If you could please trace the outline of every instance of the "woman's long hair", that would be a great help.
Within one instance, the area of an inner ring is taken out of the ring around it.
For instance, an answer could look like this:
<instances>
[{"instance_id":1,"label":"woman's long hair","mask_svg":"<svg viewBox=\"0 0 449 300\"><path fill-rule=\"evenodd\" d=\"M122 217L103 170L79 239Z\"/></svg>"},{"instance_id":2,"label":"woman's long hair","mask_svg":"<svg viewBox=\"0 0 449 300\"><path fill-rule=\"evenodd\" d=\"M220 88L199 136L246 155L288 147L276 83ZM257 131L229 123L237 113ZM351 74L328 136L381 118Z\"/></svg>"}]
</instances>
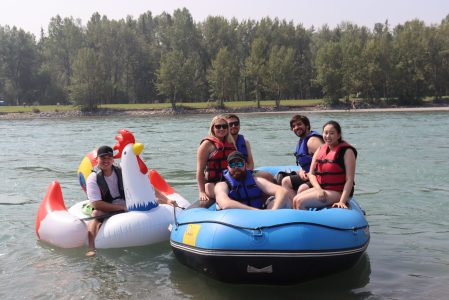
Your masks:
<instances>
[{"instance_id":1,"label":"woman's long hair","mask_svg":"<svg viewBox=\"0 0 449 300\"><path fill-rule=\"evenodd\" d=\"M216 115L211 121L208 134L217 138L218 138L215 133L215 130L214 125L218 123L219 121L223 121L223 123L227 124L227 120L226 120L225 116L221 115ZM228 126L228 131L226 136L224 138L224 142L227 142L233 144L235 147L235 143L230 133L229 127Z\"/></svg>"}]
</instances>

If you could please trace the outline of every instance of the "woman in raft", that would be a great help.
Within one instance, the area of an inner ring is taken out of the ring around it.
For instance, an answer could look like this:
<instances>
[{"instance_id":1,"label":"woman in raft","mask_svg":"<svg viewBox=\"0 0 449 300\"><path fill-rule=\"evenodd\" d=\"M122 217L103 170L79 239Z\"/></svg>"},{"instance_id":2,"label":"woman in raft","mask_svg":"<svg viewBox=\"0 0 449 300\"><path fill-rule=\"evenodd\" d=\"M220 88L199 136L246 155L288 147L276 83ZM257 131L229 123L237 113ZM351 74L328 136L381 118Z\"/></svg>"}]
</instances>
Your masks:
<instances>
[{"instance_id":1,"label":"woman in raft","mask_svg":"<svg viewBox=\"0 0 449 300\"><path fill-rule=\"evenodd\" d=\"M332 207L347 208L347 203L350 197L352 197L354 190L354 182L357 152L355 148L346 142L342 140L342 135L341 126L335 121L329 121L323 127L323 135L324 143L314 154L310 168L309 179L313 187L298 194L293 199L293 208L298 209L319 208L332 205Z\"/></svg>"}]
</instances>

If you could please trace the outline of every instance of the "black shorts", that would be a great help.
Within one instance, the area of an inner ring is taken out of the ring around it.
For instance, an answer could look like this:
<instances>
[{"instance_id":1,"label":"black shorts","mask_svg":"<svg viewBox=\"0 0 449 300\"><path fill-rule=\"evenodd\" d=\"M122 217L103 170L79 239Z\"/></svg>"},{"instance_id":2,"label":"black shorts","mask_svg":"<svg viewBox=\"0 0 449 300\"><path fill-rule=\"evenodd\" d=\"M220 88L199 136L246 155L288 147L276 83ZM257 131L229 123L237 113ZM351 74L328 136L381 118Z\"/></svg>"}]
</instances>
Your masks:
<instances>
[{"instance_id":1,"label":"black shorts","mask_svg":"<svg viewBox=\"0 0 449 300\"><path fill-rule=\"evenodd\" d=\"M310 187L311 189L312 185L308 180L306 181L302 180L300 176L298 175L291 175L290 178L293 190L296 191L298 190L299 186L305 183Z\"/></svg>"}]
</instances>

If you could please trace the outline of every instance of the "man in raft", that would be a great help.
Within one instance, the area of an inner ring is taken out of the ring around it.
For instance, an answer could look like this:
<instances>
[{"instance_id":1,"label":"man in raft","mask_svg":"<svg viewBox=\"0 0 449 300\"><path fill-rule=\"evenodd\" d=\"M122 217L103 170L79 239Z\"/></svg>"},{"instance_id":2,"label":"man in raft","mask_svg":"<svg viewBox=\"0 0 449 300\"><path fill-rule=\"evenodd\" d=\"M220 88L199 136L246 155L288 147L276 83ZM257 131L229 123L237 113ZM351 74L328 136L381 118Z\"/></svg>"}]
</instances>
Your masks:
<instances>
[{"instance_id":1,"label":"man in raft","mask_svg":"<svg viewBox=\"0 0 449 300\"><path fill-rule=\"evenodd\" d=\"M289 198L291 202L296 195L306 190L312 186L309 180L308 176L313 155L316 151L323 143L323 138L318 132L311 130L310 120L305 115L294 115L290 121L290 129L294 132L296 136L300 138L296 145L296 149L294 154L296 158L296 164L301 167L296 174L283 177L287 173L280 172L280 178L278 178L282 186L287 189Z\"/></svg>"},{"instance_id":2,"label":"man in raft","mask_svg":"<svg viewBox=\"0 0 449 300\"><path fill-rule=\"evenodd\" d=\"M223 172L225 181L215 184L215 192L217 204L221 209L236 208L257 210L265 208L265 196L274 196L274 201L268 205L272 209L277 209L282 207L288 203L287 191L286 189L267 180L261 177L255 177L250 169L248 171L244 155L241 152L235 151L228 155L227 161L228 163L227 170Z\"/></svg>"}]
</instances>

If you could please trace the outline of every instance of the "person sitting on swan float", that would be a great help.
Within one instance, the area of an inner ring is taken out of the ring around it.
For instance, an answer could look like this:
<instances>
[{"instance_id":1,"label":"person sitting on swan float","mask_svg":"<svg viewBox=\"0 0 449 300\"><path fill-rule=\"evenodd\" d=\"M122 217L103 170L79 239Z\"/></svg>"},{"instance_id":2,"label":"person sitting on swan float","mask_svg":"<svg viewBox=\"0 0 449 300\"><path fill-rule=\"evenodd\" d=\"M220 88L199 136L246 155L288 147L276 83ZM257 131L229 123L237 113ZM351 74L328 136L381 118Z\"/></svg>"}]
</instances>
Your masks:
<instances>
[{"instance_id":1,"label":"person sitting on swan float","mask_svg":"<svg viewBox=\"0 0 449 300\"><path fill-rule=\"evenodd\" d=\"M332 205L332 207L347 208L347 203L350 197L352 197L354 190L354 182L357 152L355 148L346 142L342 140L342 133L341 126L335 121L330 120L323 127L323 138L325 143L314 153L310 169L309 177L312 187L296 195L293 199L293 208L298 209L319 208Z\"/></svg>"},{"instance_id":2,"label":"person sitting on swan float","mask_svg":"<svg viewBox=\"0 0 449 300\"><path fill-rule=\"evenodd\" d=\"M100 217L105 214L109 216L114 213L126 212L127 210L121 167L114 165L114 160L113 149L105 145L98 148L96 157L97 165L93 171L88 177L86 183L86 190L88 199L93 210L91 214L94 218L88 225L88 249L87 256L96 256L95 243L95 239L104 218ZM177 206L176 201L169 199L155 188L155 194L158 202Z\"/></svg>"},{"instance_id":3,"label":"person sitting on swan float","mask_svg":"<svg viewBox=\"0 0 449 300\"><path fill-rule=\"evenodd\" d=\"M228 165L224 173L225 182L220 182L215 185L215 193L217 205L221 209L238 208L255 210L265 208L265 196L274 196L274 201L270 202L271 209L277 209L285 206L288 201L287 193L286 189L267 180L261 177L254 177L252 171L247 169L244 155L237 150L228 155L227 161Z\"/></svg>"}]
</instances>

